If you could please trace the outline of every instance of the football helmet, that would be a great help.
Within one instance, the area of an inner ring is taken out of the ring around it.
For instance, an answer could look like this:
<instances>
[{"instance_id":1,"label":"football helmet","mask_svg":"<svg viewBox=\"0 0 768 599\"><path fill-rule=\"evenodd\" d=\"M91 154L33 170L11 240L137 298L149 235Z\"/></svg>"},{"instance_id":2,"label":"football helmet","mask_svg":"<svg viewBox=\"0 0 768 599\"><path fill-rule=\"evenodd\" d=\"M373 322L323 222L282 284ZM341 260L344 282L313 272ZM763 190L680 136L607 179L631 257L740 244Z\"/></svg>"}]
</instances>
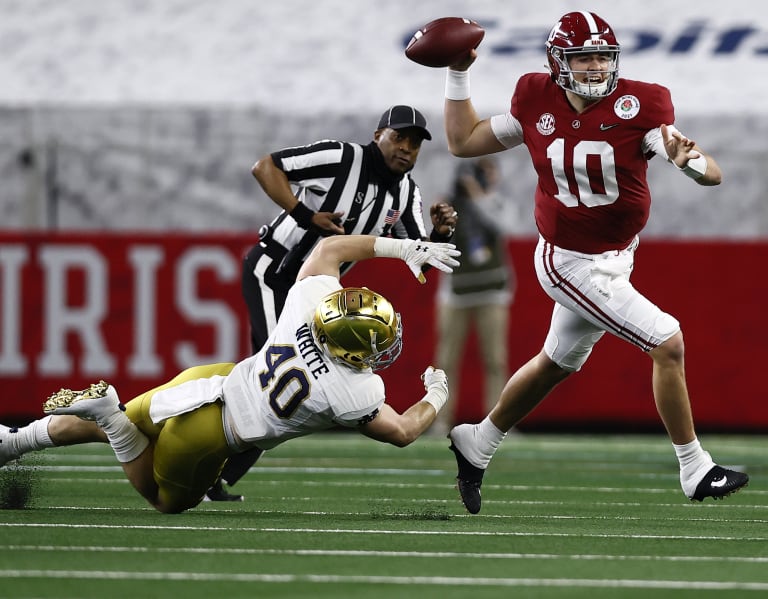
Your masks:
<instances>
[{"instance_id":1,"label":"football helmet","mask_svg":"<svg viewBox=\"0 0 768 599\"><path fill-rule=\"evenodd\" d=\"M566 13L551 30L546 43L547 59L552 78L560 87L585 98L598 98L606 96L614 91L618 83L620 46L612 29L605 20L594 13L583 11ZM580 82L574 76L575 72L582 75L585 71L573 71L569 64L569 55L596 52L610 54L610 61L607 71L607 76L603 81L592 83L588 81Z\"/></svg>"},{"instance_id":2,"label":"football helmet","mask_svg":"<svg viewBox=\"0 0 768 599\"><path fill-rule=\"evenodd\" d=\"M327 295L317 306L313 319L312 327L316 340L334 360L361 370L369 367L374 370L380 370L392 364L400 355L402 348L402 327L400 314L395 311L391 303L382 296L366 288L345 288Z\"/></svg>"}]
</instances>

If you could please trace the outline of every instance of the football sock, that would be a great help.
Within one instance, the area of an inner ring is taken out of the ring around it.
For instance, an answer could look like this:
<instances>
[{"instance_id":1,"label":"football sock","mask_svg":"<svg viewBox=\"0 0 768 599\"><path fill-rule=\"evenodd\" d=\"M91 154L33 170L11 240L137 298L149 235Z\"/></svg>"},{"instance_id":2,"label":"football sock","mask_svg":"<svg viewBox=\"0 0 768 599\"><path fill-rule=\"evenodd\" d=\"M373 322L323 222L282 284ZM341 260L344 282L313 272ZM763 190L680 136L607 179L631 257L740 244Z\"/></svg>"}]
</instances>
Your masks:
<instances>
[{"instance_id":1,"label":"football sock","mask_svg":"<svg viewBox=\"0 0 768 599\"><path fill-rule=\"evenodd\" d=\"M97 423L106 435L113 450L118 460L122 463L130 462L137 458L149 445L149 440L130 420L123 411L116 409L112 414L106 415L97 419Z\"/></svg>"},{"instance_id":2,"label":"football sock","mask_svg":"<svg viewBox=\"0 0 768 599\"><path fill-rule=\"evenodd\" d=\"M506 432L500 431L487 417L477 425L464 425L456 428L458 435L452 434L452 438L459 450L470 463L479 468L486 469L497 448L506 436Z\"/></svg>"},{"instance_id":3,"label":"football sock","mask_svg":"<svg viewBox=\"0 0 768 599\"><path fill-rule=\"evenodd\" d=\"M697 438L689 443L682 445L673 445L680 464L680 480L682 488L685 494L690 497L694 494L697 486L706 474L715 464L709 453L703 450Z\"/></svg>"},{"instance_id":4,"label":"football sock","mask_svg":"<svg viewBox=\"0 0 768 599\"><path fill-rule=\"evenodd\" d=\"M55 446L48 433L48 425L52 416L47 416L43 418L32 422L28 425L18 429L18 432L10 436L11 441L15 450L21 455L33 451L37 451Z\"/></svg>"},{"instance_id":5,"label":"football sock","mask_svg":"<svg viewBox=\"0 0 768 599\"><path fill-rule=\"evenodd\" d=\"M486 468L496 450L506 436L507 432L499 430L492 422L488 416L477 426L477 431L478 439L482 440L480 445L484 450L485 466Z\"/></svg>"}]
</instances>

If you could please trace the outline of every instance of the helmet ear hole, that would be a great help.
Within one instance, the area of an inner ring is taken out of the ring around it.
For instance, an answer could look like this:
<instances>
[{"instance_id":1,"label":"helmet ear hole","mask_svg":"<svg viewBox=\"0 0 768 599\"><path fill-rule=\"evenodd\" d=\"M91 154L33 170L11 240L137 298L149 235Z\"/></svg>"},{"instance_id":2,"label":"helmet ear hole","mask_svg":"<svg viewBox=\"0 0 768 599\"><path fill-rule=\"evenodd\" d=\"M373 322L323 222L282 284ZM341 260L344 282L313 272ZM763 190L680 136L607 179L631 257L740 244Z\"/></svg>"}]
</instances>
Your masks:
<instances>
[{"instance_id":1,"label":"helmet ear hole","mask_svg":"<svg viewBox=\"0 0 768 599\"><path fill-rule=\"evenodd\" d=\"M329 294L318 304L313 319L312 326L316 339L333 359L357 369L371 368L375 370L384 368L396 360L402 348L402 333L400 316L386 298L366 288L345 288Z\"/></svg>"}]
</instances>

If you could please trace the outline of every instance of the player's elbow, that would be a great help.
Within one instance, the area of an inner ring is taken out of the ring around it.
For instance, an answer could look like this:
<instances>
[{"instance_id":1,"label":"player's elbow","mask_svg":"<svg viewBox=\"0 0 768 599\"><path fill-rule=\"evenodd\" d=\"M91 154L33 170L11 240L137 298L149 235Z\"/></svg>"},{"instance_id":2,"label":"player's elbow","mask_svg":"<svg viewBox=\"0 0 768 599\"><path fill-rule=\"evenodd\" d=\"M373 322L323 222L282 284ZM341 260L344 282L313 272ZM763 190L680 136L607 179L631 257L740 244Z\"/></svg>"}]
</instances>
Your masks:
<instances>
[{"instance_id":1,"label":"player's elbow","mask_svg":"<svg viewBox=\"0 0 768 599\"><path fill-rule=\"evenodd\" d=\"M411 430L408 428L401 428L393 434L388 441L391 444L397 447L402 448L407 446L414 442L419 437L419 432L415 430Z\"/></svg>"},{"instance_id":2,"label":"player's elbow","mask_svg":"<svg viewBox=\"0 0 768 599\"><path fill-rule=\"evenodd\" d=\"M470 150L468 144L459 139L448 136L447 141L448 148L451 154L457 157L464 158L473 157L474 155Z\"/></svg>"},{"instance_id":3,"label":"player's elbow","mask_svg":"<svg viewBox=\"0 0 768 599\"><path fill-rule=\"evenodd\" d=\"M390 438L389 443L399 448L403 448L407 446L412 443L415 439L405 435L398 435Z\"/></svg>"}]
</instances>

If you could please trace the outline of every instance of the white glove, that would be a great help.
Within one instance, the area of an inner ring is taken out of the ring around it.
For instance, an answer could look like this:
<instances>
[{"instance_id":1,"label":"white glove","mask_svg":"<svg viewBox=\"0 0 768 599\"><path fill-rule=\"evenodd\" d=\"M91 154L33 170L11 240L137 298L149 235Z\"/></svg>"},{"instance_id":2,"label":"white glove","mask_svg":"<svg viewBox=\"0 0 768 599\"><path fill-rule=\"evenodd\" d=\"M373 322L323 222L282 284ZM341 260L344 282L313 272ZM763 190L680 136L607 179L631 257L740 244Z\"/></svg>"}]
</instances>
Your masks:
<instances>
[{"instance_id":1,"label":"white glove","mask_svg":"<svg viewBox=\"0 0 768 599\"><path fill-rule=\"evenodd\" d=\"M447 377L444 371L440 369L435 369L430 365L421 376L427 394L420 400L430 403L438 413L445 404L449 396L448 388Z\"/></svg>"},{"instance_id":2,"label":"white glove","mask_svg":"<svg viewBox=\"0 0 768 599\"><path fill-rule=\"evenodd\" d=\"M378 237L374 243L374 252L377 257L389 257L398 258L405 261L411 271L421 283L427 282L421 270L426 263L446 273L451 273L459 263L455 258L461 255L460 251L456 249L455 245L450 243L439 243L416 240L409 240Z\"/></svg>"}]
</instances>

